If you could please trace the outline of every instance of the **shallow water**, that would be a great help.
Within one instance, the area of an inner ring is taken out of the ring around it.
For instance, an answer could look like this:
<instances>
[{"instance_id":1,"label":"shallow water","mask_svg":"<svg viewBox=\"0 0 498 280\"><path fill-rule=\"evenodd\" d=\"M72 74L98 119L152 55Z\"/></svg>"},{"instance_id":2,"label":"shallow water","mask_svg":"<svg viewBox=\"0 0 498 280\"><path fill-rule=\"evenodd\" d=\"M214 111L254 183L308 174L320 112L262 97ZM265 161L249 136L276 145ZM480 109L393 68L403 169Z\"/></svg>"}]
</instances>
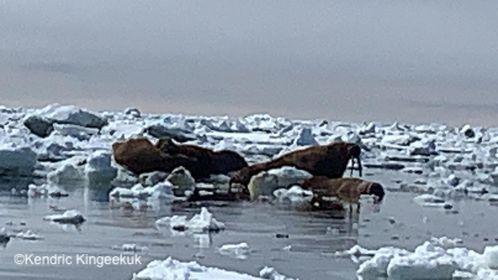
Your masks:
<instances>
[{"instance_id":1,"label":"shallow water","mask_svg":"<svg viewBox=\"0 0 498 280\"><path fill-rule=\"evenodd\" d=\"M302 279L355 279L356 264L347 258L336 258L331 255L334 251L347 249L356 244L369 248L391 245L412 248L433 236L460 237L466 247L481 250L486 245L498 243L498 233L496 229L497 208L483 201L468 199L453 202L455 207L451 210L421 207L412 201L415 194L388 192L383 203L379 205L363 204L358 218L329 212L305 212L263 203L250 203L246 202L210 205L209 209L218 220L226 224L227 230L209 235L174 235L167 229L157 230L154 225L155 220L163 216L199 213L200 209L195 207L187 208L172 207L165 204L156 209L147 211L134 211L122 209L111 209L105 200L108 190L92 190L85 188L70 187L70 197L58 199L30 199L12 196L4 192L0 197L0 227L12 220L13 228L30 229L43 236L44 240L32 241L13 239L4 247L0 249L0 279L129 279L152 259L164 259L170 256L182 260L197 260L200 264L249 273L256 276L263 266L273 266L281 273ZM113 250L111 246L134 242L140 246L146 246L150 249L142 258L142 265L97 267L93 266L22 266L14 264L13 255L31 253L38 255L64 254L71 255L86 253L93 255L120 255L120 251ZM42 220L45 215L53 214L48 205L56 205L63 208L80 210L88 220L78 228L50 223ZM252 250L246 261L220 255L217 250L222 244L247 242ZM370 177L387 185L400 173L383 172ZM276 234L281 234L289 238L277 238ZM26 222L26 226L20 226L19 222ZM290 250L282 249L290 245Z\"/></svg>"}]
</instances>

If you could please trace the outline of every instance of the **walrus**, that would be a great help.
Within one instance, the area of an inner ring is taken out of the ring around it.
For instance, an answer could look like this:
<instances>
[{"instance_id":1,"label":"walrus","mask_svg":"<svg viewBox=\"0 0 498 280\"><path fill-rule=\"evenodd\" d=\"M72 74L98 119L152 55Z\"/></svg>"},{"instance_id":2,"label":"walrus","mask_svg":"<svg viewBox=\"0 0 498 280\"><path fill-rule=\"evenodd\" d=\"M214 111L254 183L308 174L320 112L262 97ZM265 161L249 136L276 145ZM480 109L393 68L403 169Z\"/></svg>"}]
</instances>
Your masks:
<instances>
[{"instance_id":1,"label":"walrus","mask_svg":"<svg viewBox=\"0 0 498 280\"><path fill-rule=\"evenodd\" d=\"M162 138L157 142L156 147L161 153L174 156L177 155L181 155L195 160L192 163L184 167L188 169L194 178L205 178L212 174L228 174L231 172L237 171L248 166L247 162L241 155L233 151L227 150L214 151L210 149L194 145L184 144L177 144L170 138Z\"/></svg>"},{"instance_id":2,"label":"walrus","mask_svg":"<svg viewBox=\"0 0 498 280\"><path fill-rule=\"evenodd\" d=\"M361 149L357 144L345 142L333 142L327 145L314 146L288 153L270 161L256 164L243 168L236 173L231 179L231 184L237 183L247 186L252 176L256 175L260 172L284 166L292 166L306 171L315 176L324 176L330 178L341 178L347 167L349 160L356 161L357 159L359 175L362 176L362 169L360 157Z\"/></svg>"},{"instance_id":3,"label":"walrus","mask_svg":"<svg viewBox=\"0 0 498 280\"><path fill-rule=\"evenodd\" d=\"M124 166L137 175L148 172L157 171L171 172L176 167L182 166L189 170L195 180L205 178L212 174L227 174L247 166L247 163L243 157L235 152L226 150L218 151L213 151L209 149L193 145L177 144L171 139L167 138L159 140L155 145L146 138L141 138L137 139L130 139L124 142L118 142L113 144L113 155L117 163Z\"/></svg>"},{"instance_id":4,"label":"walrus","mask_svg":"<svg viewBox=\"0 0 498 280\"><path fill-rule=\"evenodd\" d=\"M126 167L129 170L137 175L150 172L157 171L171 172L176 167L186 165L191 165L194 163L190 163L195 159L190 159L184 156L178 155L174 156L162 154L160 150L154 146L155 145L145 138L141 138L137 139L130 139L124 142L117 142L112 145L114 160L119 164Z\"/></svg>"},{"instance_id":5,"label":"walrus","mask_svg":"<svg viewBox=\"0 0 498 280\"><path fill-rule=\"evenodd\" d=\"M304 181L302 185L304 189L312 190L315 195L315 201L319 200L323 197L336 197L340 200L351 204L358 203L361 195L373 195L375 199L375 202L379 202L383 200L385 193L384 188L379 183L363 180L359 178L339 178L333 179L322 176L316 176Z\"/></svg>"}]
</instances>

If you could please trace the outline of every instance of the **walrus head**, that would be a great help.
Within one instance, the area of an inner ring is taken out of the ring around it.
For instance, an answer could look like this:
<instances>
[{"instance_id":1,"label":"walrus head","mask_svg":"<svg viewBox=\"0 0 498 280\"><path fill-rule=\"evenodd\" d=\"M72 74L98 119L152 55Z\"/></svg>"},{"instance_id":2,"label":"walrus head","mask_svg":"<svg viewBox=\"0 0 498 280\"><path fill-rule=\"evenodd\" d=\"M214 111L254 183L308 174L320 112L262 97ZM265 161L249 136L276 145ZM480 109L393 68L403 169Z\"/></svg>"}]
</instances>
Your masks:
<instances>
[{"instance_id":1,"label":"walrus head","mask_svg":"<svg viewBox=\"0 0 498 280\"><path fill-rule=\"evenodd\" d=\"M349 143L346 148L348 157L352 162L351 175L353 175L353 171L355 168L355 162L357 162L357 168L359 172L359 176L361 177L362 176L362 172L361 155L361 147L358 145L353 143Z\"/></svg>"},{"instance_id":2,"label":"walrus head","mask_svg":"<svg viewBox=\"0 0 498 280\"><path fill-rule=\"evenodd\" d=\"M242 189L242 195L245 196L249 197L250 194L248 189L247 186L252 176L252 175L251 171L249 167L245 167L232 174L229 183L229 191L231 192L233 186L236 186Z\"/></svg>"},{"instance_id":3,"label":"walrus head","mask_svg":"<svg viewBox=\"0 0 498 280\"><path fill-rule=\"evenodd\" d=\"M159 139L155 146L163 153L169 154L173 154L177 153L178 149L178 147L171 137L164 137Z\"/></svg>"},{"instance_id":4,"label":"walrus head","mask_svg":"<svg viewBox=\"0 0 498 280\"><path fill-rule=\"evenodd\" d=\"M367 190L367 194L372 195L376 197L376 202L380 202L382 201L385 194L384 188L378 183L371 183Z\"/></svg>"}]
</instances>

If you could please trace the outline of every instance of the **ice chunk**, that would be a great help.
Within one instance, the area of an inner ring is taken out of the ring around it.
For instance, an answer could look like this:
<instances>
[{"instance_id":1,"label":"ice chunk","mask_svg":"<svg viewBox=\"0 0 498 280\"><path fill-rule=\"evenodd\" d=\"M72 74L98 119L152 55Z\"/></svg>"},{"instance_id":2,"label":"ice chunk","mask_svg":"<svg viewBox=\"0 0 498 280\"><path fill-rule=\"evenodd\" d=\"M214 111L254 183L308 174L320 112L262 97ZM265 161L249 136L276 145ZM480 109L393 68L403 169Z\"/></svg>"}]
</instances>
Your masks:
<instances>
[{"instance_id":1,"label":"ice chunk","mask_svg":"<svg viewBox=\"0 0 498 280\"><path fill-rule=\"evenodd\" d=\"M49 221L65 224L80 224L84 222L86 220L82 214L77 210L68 210L61 214L57 214L46 216L42 219Z\"/></svg>"},{"instance_id":2,"label":"ice chunk","mask_svg":"<svg viewBox=\"0 0 498 280\"><path fill-rule=\"evenodd\" d=\"M293 280L293 279L281 274L278 272L272 267L264 267L264 268L260 270L259 275L262 279L277 280Z\"/></svg>"},{"instance_id":3,"label":"ice chunk","mask_svg":"<svg viewBox=\"0 0 498 280\"><path fill-rule=\"evenodd\" d=\"M144 187L143 185L139 184L134 185L131 189L120 187L114 188L109 194L109 198L134 198L145 199L149 198L158 199L162 198L171 199L173 198L172 188L172 184L167 181L163 181L151 187Z\"/></svg>"},{"instance_id":4,"label":"ice chunk","mask_svg":"<svg viewBox=\"0 0 498 280\"><path fill-rule=\"evenodd\" d=\"M289 203L294 206L306 206L310 204L313 198L313 192L309 190L305 190L298 186L293 186L289 189L278 189L273 193L279 203Z\"/></svg>"},{"instance_id":5,"label":"ice chunk","mask_svg":"<svg viewBox=\"0 0 498 280\"><path fill-rule=\"evenodd\" d=\"M170 257L163 261L156 260L149 263L145 269L133 275L133 280L187 280L191 279L216 280L260 280L263 279L252 276L232 271L228 271L218 268L201 266L196 262L181 262Z\"/></svg>"},{"instance_id":6,"label":"ice chunk","mask_svg":"<svg viewBox=\"0 0 498 280\"><path fill-rule=\"evenodd\" d=\"M186 196L190 193L195 189L195 180L192 176L188 170L181 166L176 168L175 168L167 178L169 182L174 185L174 193L178 196Z\"/></svg>"},{"instance_id":7,"label":"ice chunk","mask_svg":"<svg viewBox=\"0 0 498 280\"><path fill-rule=\"evenodd\" d=\"M436 237L432 237L430 241L432 244L445 248L449 248L454 247L458 245L463 243L463 241L461 239L457 238L451 238L444 236L438 238Z\"/></svg>"},{"instance_id":8,"label":"ice chunk","mask_svg":"<svg viewBox=\"0 0 498 280\"><path fill-rule=\"evenodd\" d=\"M436 148L436 143L434 139L430 139L432 140L425 140L417 141L411 144L409 150L409 154L412 156L418 155L422 156L426 156L437 155Z\"/></svg>"},{"instance_id":9,"label":"ice chunk","mask_svg":"<svg viewBox=\"0 0 498 280\"><path fill-rule=\"evenodd\" d=\"M376 130L376 126L375 123L371 122L367 124L365 124L360 128L358 132L362 135L370 134L374 134Z\"/></svg>"},{"instance_id":10,"label":"ice chunk","mask_svg":"<svg viewBox=\"0 0 498 280\"><path fill-rule=\"evenodd\" d=\"M428 242L427 242L415 249L414 253L404 256L395 256L390 262L387 268L387 274L389 279L396 280L423 279L427 279L442 280L446 279L451 280L454 272L456 271L456 266L451 257L446 254L445 250L439 247L435 247Z\"/></svg>"},{"instance_id":11,"label":"ice chunk","mask_svg":"<svg viewBox=\"0 0 498 280\"><path fill-rule=\"evenodd\" d=\"M57 186L48 184L39 185L30 184L28 187L28 191L27 193L29 197L49 196L50 197L64 197L68 196L68 193L64 191Z\"/></svg>"},{"instance_id":12,"label":"ice chunk","mask_svg":"<svg viewBox=\"0 0 498 280\"><path fill-rule=\"evenodd\" d=\"M374 256L377 251L375 250L370 250L362 247L358 245L354 245L353 247L347 250L343 251L339 251L334 253L334 256L342 257L345 256L353 256L357 257L362 256Z\"/></svg>"},{"instance_id":13,"label":"ice chunk","mask_svg":"<svg viewBox=\"0 0 498 280\"><path fill-rule=\"evenodd\" d=\"M313 176L311 174L303 170L298 169L294 167L285 166L281 168L276 169L272 169L268 171L263 171L252 177L248 185L248 188L251 195L251 199L256 199L258 196L263 195L268 196L272 195L275 190L282 188L287 188L297 184L301 184L305 180L310 178Z\"/></svg>"},{"instance_id":14,"label":"ice chunk","mask_svg":"<svg viewBox=\"0 0 498 280\"><path fill-rule=\"evenodd\" d=\"M469 124L465 125L460 129L460 133L469 138L471 138L475 137L475 133L473 129Z\"/></svg>"},{"instance_id":15,"label":"ice chunk","mask_svg":"<svg viewBox=\"0 0 498 280\"><path fill-rule=\"evenodd\" d=\"M222 223L217 221L208 210L206 207L202 207L200 213L195 215L188 221L186 216L180 216L164 217L156 221L156 226L169 226L172 230L181 231L187 231L195 233L212 232L216 232L224 229L225 225Z\"/></svg>"},{"instance_id":16,"label":"ice chunk","mask_svg":"<svg viewBox=\"0 0 498 280\"><path fill-rule=\"evenodd\" d=\"M484 260L484 261L489 268L494 269L498 269L498 246L487 246L484 250L483 256Z\"/></svg>"},{"instance_id":17,"label":"ice chunk","mask_svg":"<svg viewBox=\"0 0 498 280\"><path fill-rule=\"evenodd\" d=\"M77 125L69 124L60 124L54 123L53 126L54 130L54 134L56 133L63 136L68 136L73 137L81 141L84 140L89 140L92 136L97 134L99 131L98 129L94 128L85 127Z\"/></svg>"},{"instance_id":18,"label":"ice chunk","mask_svg":"<svg viewBox=\"0 0 498 280\"><path fill-rule=\"evenodd\" d=\"M23 122L24 125L34 134L40 137L47 137L53 130L53 125L52 121L50 121L42 117L38 116L28 116Z\"/></svg>"},{"instance_id":19,"label":"ice chunk","mask_svg":"<svg viewBox=\"0 0 498 280\"><path fill-rule=\"evenodd\" d=\"M137 108L129 108L131 107L124 109L124 114L135 118L139 118L141 117L141 113L139 109Z\"/></svg>"},{"instance_id":20,"label":"ice chunk","mask_svg":"<svg viewBox=\"0 0 498 280\"><path fill-rule=\"evenodd\" d=\"M26 230L28 231L22 231L16 234L15 237L19 239L28 240L39 240L43 239L43 237L35 233L30 230Z\"/></svg>"},{"instance_id":21,"label":"ice chunk","mask_svg":"<svg viewBox=\"0 0 498 280\"><path fill-rule=\"evenodd\" d=\"M380 248L372 258L361 264L357 272L360 275L365 279L377 279L377 277L386 277L390 279L416 280L425 279L497 279L498 257L498 251L497 246L490 247L486 247L482 255L476 252L466 248L456 248L446 249L440 246L434 245L434 239L430 242L426 242L419 246L412 252L397 248L389 247ZM444 238L447 240L455 240L450 238ZM466 278L457 278L461 276ZM440 239L437 239L439 244Z\"/></svg>"},{"instance_id":22,"label":"ice chunk","mask_svg":"<svg viewBox=\"0 0 498 280\"><path fill-rule=\"evenodd\" d=\"M75 166L75 162L69 160L62 163L56 170L52 171L47 174L47 178L49 183L57 185L58 184L62 185L77 182L84 182L83 172L79 167Z\"/></svg>"},{"instance_id":23,"label":"ice chunk","mask_svg":"<svg viewBox=\"0 0 498 280\"><path fill-rule=\"evenodd\" d=\"M387 269L390 262L394 257L407 255L409 252L405 250L397 248L391 247L384 247L376 251L374 256L370 259L362 263L357 270L357 274L362 276L367 279L374 279L381 276L387 276Z\"/></svg>"},{"instance_id":24,"label":"ice chunk","mask_svg":"<svg viewBox=\"0 0 498 280\"><path fill-rule=\"evenodd\" d=\"M249 252L250 248L248 244L244 242L237 244L226 244L221 246L218 250L220 254L232 257L239 259L246 259Z\"/></svg>"},{"instance_id":25,"label":"ice chunk","mask_svg":"<svg viewBox=\"0 0 498 280\"><path fill-rule=\"evenodd\" d=\"M36 162L36 155L31 148L25 146L21 146L17 145L13 142L8 143L0 145L0 158L2 159L0 162L0 175L17 176L28 176L32 175Z\"/></svg>"},{"instance_id":26,"label":"ice chunk","mask_svg":"<svg viewBox=\"0 0 498 280\"><path fill-rule=\"evenodd\" d=\"M455 187L459 184L460 180L460 178L453 174L451 174L445 181L445 183L453 187Z\"/></svg>"},{"instance_id":27,"label":"ice chunk","mask_svg":"<svg viewBox=\"0 0 498 280\"><path fill-rule=\"evenodd\" d=\"M275 118L267 114L255 114L244 117L241 121L247 128L253 131L275 132L285 127L287 127L292 124L289 120L282 118Z\"/></svg>"},{"instance_id":28,"label":"ice chunk","mask_svg":"<svg viewBox=\"0 0 498 280\"><path fill-rule=\"evenodd\" d=\"M117 168L111 165L112 159L112 153L109 151L101 151L94 151L88 158L85 167L84 172L90 186L98 184L107 184L111 182L117 175Z\"/></svg>"},{"instance_id":29,"label":"ice chunk","mask_svg":"<svg viewBox=\"0 0 498 280\"><path fill-rule=\"evenodd\" d=\"M298 136L294 139L293 144L297 146L303 146L318 145L318 143L313 136L311 128L303 128L300 132Z\"/></svg>"},{"instance_id":30,"label":"ice chunk","mask_svg":"<svg viewBox=\"0 0 498 280\"><path fill-rule=\"evenodd\" d=\"M46 107L40 110L35 114L43 118L56 123L65 124L70 124L100 129L107 124L106 120L96 114L85 109L82 109L75 106L70 105L66 105L62 106L57 104L53 104Z\"/></svg>"},{"instance_id":31,"label":"ice chunk","mask_svg":"<svg viewBox=\"0 0 498 280\"><path fill-rule=\"evenodd\" d=\"M156 138L171 138L179 142L185 142L195 140L197 137L189 131L181 128L175 127L168 127L162 124L155 124L145 128L144 132Z\"/></svg>"},{"instance_id":32,"label":"ice chunk","mask_svg":"<svg viewBox=\"0 0 498 280\"><path fill-rule=\"evenodd\" d=\"M142 185L147 186L152 186L158 183L163 181L167 178L169 174L165 172L159 171L155 171L148 173L144 173L139 176L139 181Z\"/></svg>"}]
</instances>

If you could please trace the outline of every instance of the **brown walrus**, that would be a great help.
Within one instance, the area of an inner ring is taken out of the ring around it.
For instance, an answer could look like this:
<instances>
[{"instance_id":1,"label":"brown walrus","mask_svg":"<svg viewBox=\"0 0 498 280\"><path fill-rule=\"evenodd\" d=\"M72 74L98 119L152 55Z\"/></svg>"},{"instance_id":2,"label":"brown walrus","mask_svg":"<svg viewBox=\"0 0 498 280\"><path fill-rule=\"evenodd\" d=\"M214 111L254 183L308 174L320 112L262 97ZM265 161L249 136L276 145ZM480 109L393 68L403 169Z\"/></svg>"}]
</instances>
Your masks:
<instances>
[{"instance_id":1,"label":"brown walrus","mask_svg":"<svg viewBox=\"0 0 498 280\"><path fill-rule=\"evenodd\" d=\"M362 175L362 169L360 157L361 149L357 144L344 142L334 142L327 145L314 146L288 153L268 162L255 164L241 169L231 178L231 184L236 183L247 186L252 176L264 171L285 166L292 166L306 171L315 176L325 176L329 178L341 178L347 167L349 160L353 160L353 165L356 158L358 164L358 168L360 176Z\"/></svg>"},{"instance_id":2,"label":"brown walrus","mask_svg":"<svg viewBox=\"0 0 498 280\"><path fill-rule=\"evenodd\" d=\"M162 138L157 142L156 146L162 153L174 156L177 155L181 155L189 158L196 159L189 166L185 166L191 173L194 178L203 178L207 177L211 174L229 174L230 172L237 171L248 166L246 160L239 154L233 151L227 150L214 151L200 146L185 144L176 144L171 138Z\"/></svg>"},{"instance_id":3,"label":"brown walrus","mask_svg":"<svg viewBox=\"0 0 498 280\"><path fill-rule=\"evenodd\" d=\"M140 138L138 139L130 139L124 142L117 142L112 145L114 160L119 164L125 167L135 174L140 174L155 171L162 171L169 172L177 166L190 164L188 157L179 156L173 157L162 154L160 150L153 145L147 138Z\"/></svg>"},{"instance_id":4,"label":"brown walrus","mask_svg":"<svg viewBox=\"0 0 498 280\"><path fill-rule=\"evenodd\" d=\"M302 188L312 190L315 195L315 199L319 201L323 197L336 197L342 201L350 203L358 203L361 195L373 195L377 203L383 200L385 193L384 188L378 183L364 180L357 178L342 178L332 179L322 176L317 176L303 181Z\"/></svg>"},{"instance_id":5,"label":"brown walrus","mask_svg":"<svg viewBox=\"0 0 498 280\"><path fill-rule=\"evenodd\" d=\"M170 172L177 167L182 166L189 170L191 174L195 179L199 179L207 177L211 174L227 174L232 171L235 171L247 166L245 159L236 152L224 150L216 152L205 148L193 145L180 145L175 143L170 139L162 139L155 145L146 138L130 139L124 142L118 142L113 144L113 152L116 163L124 166L134 173L138 174L156 171Z\"/></svg>"}]
</instances>

